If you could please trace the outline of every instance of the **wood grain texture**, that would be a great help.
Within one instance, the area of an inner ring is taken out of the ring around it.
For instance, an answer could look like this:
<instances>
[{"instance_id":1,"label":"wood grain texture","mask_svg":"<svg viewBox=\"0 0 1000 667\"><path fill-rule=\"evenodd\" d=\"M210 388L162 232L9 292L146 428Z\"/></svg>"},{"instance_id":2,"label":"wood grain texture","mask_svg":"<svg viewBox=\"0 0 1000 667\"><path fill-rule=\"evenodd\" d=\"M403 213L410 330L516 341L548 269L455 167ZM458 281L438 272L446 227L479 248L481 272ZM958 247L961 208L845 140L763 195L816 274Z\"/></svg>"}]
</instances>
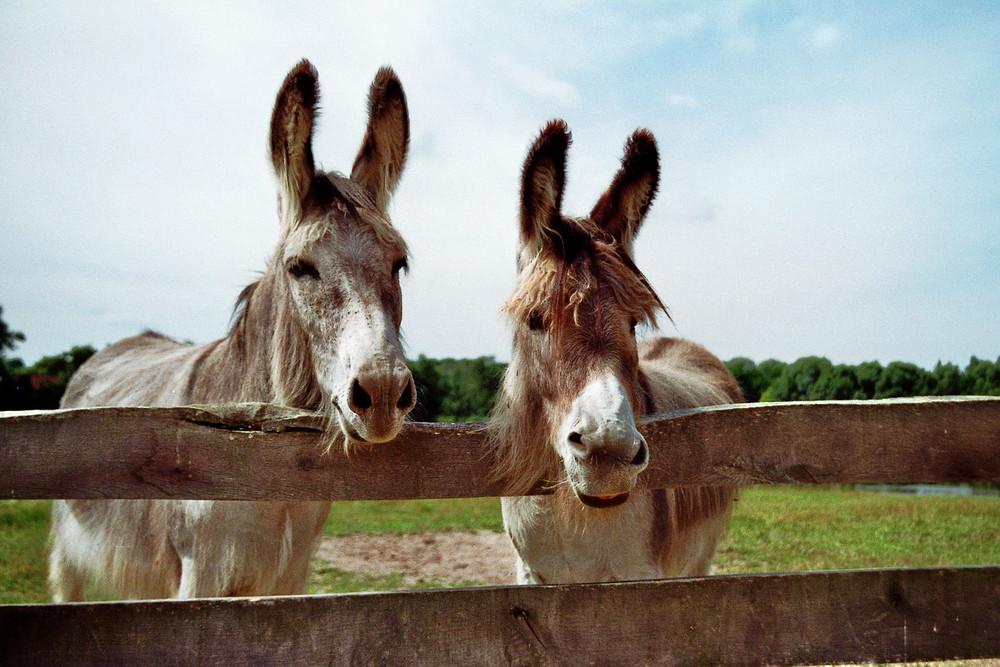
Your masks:
<instances>
[{"instance_id":1,"label":"wood grain texture","mask_svg":"<svg viewBox=\"0 0 1000 667\"><path fill-rule=\"evenodd\" d=\"M12 498L331 499L336 500L499 496L503 485L488 480L492 458L485 445L484 424L409 424L395 441L362 450L349 457L339 450L323 453L317 446L321 420L309 412L259 404L166 408L97 408L0 414L0 496ZM757 404L703 408L656 415L639 424L651 447L651 463L638 482L646 488L709 484L872 482L890 483L1000 481L1000 398L951 398Z\"/></svg>"},{"instance_id":2,"label":"wood grain texture","mask_svg":"<svg viewBox=\"0 0 1000 667\"><path fill-rule=\"evenodd\" d=\"M1000 656L1000 567L889 570L725 577L651 582L491 588L282 598L0 606L0 654L9 665L70 664L161 664L512 665L729 665L887 662Z\"/></svg>"},{"instance_id":3,"label":"wood grain texture","mask_svg":"<svg viewBox=\"0 0 1000 667\"><path fill-rule=\"evenodd\" d=\"M9 498L166 498L251 500L436 498L497 495L498 490L485 482L489 461L484 455L481 435L467 425L411 423L396 441L363 449L349 457L339 448L325 454L319 446L320 417L301 410L261 404L164 408L89 408L28 413L4 413L0 418L0 493Z\"/></svg>"},{"instance_id":4,"label":"wood grain texture","mask_svg":"<svg viewBox=\"0 0 1000 667\"><path fill-rule=\"evenodd\" d=\"M650 483L692 484L817 483L891 483L1000 481L1000 398L974 397L948 397L858 401L828 401L750 404L702 408L659 415L644 420L640 428L651 444L651 464L645 474Z\"/></svg>"}]
</instances>

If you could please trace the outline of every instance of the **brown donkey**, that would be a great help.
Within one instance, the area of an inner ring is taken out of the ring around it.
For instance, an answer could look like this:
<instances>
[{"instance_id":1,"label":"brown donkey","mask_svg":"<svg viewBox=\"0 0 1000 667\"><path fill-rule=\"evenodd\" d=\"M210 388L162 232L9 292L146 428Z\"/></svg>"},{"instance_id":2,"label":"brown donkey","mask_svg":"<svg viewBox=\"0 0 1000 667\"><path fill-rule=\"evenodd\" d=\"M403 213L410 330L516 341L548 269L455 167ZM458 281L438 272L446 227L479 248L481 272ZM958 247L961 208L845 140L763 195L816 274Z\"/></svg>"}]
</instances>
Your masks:
<instances>
[{"instance_id":1,"label":"brown donkey","mask_svg":"<svg viewBox=\"0 0 1000 667\"><path fill-rule=\"evenodd\" d=\"M402 312L399 272L406 266L407 247L388 219L386 207L403 169L408 146L408 112L401 84L390 68L380 69L370 88L368 128L349 177L315 169L311 141L318 94L317 74L305 59L288 74L277 96L270 127L271 157L279 185L280 236L274 255L262 277L243 291L229 336L202 346L184 345L152 332L120 341L94 356L72 377L61 406L166 406L237 401L262 401L321 411L329 414L328 444L379 443L395 437L416 400L414 384L402 354L398 335ZM85 580L92 577L115 595L132 598L291 594L303 591L315 542L329 511L330 502L253 502L154 500L66 500L53 503L49 584L55 601L82 600Z\"/></svg>"},{"instance_id":2,"label":"brown donkey","mask_svg":"<svg viewBox=\"0 0 1000 667\"><path fill-rule=\"evenodd\" d=\"M562 121L550 122L528 153L522 175L517 288L504 308L514 327L513 353L496 410L492 439L498 455L498 476L511 480L510 493L524 493L542 482L554 487L552 495L502 498L504 522L518 555L518 583L592 582L705 574L728 519L734 492L726 487L683 488L635 491L636 477L648 464L648 446L634 424L636 415L743 400L737 384L722 362L701 347L686 340L658 338L637 345L635 331L640 322L655 325L655 315L664 306L632 259L632 244L657 190L659 174L658 154L653 136L646 130L636 131L627 142L620 170L587 218L566 218L560 212L570 134Z\"/></svg>"}]
</instances>

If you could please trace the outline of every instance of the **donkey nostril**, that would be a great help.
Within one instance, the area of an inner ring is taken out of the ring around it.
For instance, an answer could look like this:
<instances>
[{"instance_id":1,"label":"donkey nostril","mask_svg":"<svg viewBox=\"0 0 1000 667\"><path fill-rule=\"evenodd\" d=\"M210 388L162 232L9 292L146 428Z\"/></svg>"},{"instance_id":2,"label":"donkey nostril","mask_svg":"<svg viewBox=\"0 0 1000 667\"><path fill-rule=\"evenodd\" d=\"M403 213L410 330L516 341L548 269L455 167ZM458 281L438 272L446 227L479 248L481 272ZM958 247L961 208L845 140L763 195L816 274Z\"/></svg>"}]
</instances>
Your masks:
<instances>
[{"instance_id":1,"label":"donkey nostril","mask_svg":"<svg viewBox=\"0 0 1000 667\"><path fill-rule=\"evenodd\" d=\"M645 466L648 461L648 448L645 442L640 442L638 450L630 465L637 466Z\"/></svg>"},{"instance_id":2,"label":"donkey nostril","mask_svg":"<svg viewBox=\"0 0 1000 667\"><path fill-rule=\"evenodd\" d=\"M576 444L574 445L582 446L582 435L578 432L574 431L569 434L568 439L571 443Z\"/></svg>"},{"instance_id":3,"label":"donkey nostril","mask_svg":"<svg viewBox=\"0 0 1000 667\"><path fill-rule=\"evenodd\" d=\"M351 398L352 408L359 410L366 410L371 407L372 403L371 397L361 386L357 379L353 382Z\"/></svg>"},{"instance_id":4,"label":"donkey nostril","mask_svg":"<svg viewBox=\"0 0 1000 667\"><path fill-rule=\"evenodd\" d=\"M414 402L414 397L413 382L411 378L407 383L396 405L397 409L404 410L411 408Z\"/></svg>"}]
</instances>

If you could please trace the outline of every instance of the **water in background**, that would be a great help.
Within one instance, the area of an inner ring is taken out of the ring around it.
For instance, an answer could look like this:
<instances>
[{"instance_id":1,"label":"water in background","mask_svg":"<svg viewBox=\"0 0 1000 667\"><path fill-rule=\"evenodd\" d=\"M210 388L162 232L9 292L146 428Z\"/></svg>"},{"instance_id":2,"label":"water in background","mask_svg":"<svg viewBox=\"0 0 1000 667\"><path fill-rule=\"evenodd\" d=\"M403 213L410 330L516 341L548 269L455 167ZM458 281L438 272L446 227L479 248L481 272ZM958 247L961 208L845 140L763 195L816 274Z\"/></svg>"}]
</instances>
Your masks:
<instances>
[{"instance_id":1,"label":"water in background","mask_svg":"<svg viewBox=\"0 0 1000 667\"><path fill-rule=\"evenodd\" d=\"M1000 490L994 486L975 486L968 484L858 484L854 487L860 491L875 493L880 493L904 495L931 496L935 495L952 496L983 497L1000 497Z\"/></svg>"}]
</instances>

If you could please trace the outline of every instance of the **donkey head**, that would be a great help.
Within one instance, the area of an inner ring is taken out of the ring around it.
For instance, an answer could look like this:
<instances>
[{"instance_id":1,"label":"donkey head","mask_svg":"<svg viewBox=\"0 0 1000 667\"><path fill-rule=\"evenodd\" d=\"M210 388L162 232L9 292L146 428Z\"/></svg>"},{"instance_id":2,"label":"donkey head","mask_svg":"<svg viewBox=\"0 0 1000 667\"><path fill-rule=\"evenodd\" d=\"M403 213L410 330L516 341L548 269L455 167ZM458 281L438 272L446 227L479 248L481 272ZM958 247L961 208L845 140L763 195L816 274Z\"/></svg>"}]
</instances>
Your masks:
<instances>
[{"instance_id":1,"label":"donkey head","mask_svg":"<svg viewBox=\"0 0 1000 667\"><path fill-rule=\"evenodd\" d=\"M283 229L271 270L289 298L289 315L302 335L294 337L307 347L313 373L327 409L332 409L348 444L355 441L383 442L396 436L416 400L413 379L403 357L399 337L402 309L399 272L406 268L407 247L387 217L388 202L403 170L409 139L408 112L401 84L390 68L380 69L370 87L368 128L349 177L315 169L311 140L318 96L317 73L311 64L303 59L287 76L275 102L270 131L271 160L279 183L279 212ZM272 357L272 364L279 363L280 355Z\"/></svg>"},{"instance_id":2,"label":"donkey head","mask_svg":"<svg viewBox=\"0 0 1000 667\"><path fill-rule=\"evenodd\" d=\"M565 480L583 503L601 508L623 503L648 462L648 446L635 426L635 413L646 409L646 396L640 385L635 330L638 323L654 320L655 312L664 307L632 259L632 243L657 191L659 168L655 138L646 130L637 130L627 142L621 168L587 218L565 218L560 211L565 177L566 153L572 137L562 121L549 122L528 153L522 172L517 290L505 307L515 326L515 344L509 381L520 387L506 387L538 406L536 419L548 421L541 429L549 440L551 467L561 467Z\"/></svg>"}]
</instances>

